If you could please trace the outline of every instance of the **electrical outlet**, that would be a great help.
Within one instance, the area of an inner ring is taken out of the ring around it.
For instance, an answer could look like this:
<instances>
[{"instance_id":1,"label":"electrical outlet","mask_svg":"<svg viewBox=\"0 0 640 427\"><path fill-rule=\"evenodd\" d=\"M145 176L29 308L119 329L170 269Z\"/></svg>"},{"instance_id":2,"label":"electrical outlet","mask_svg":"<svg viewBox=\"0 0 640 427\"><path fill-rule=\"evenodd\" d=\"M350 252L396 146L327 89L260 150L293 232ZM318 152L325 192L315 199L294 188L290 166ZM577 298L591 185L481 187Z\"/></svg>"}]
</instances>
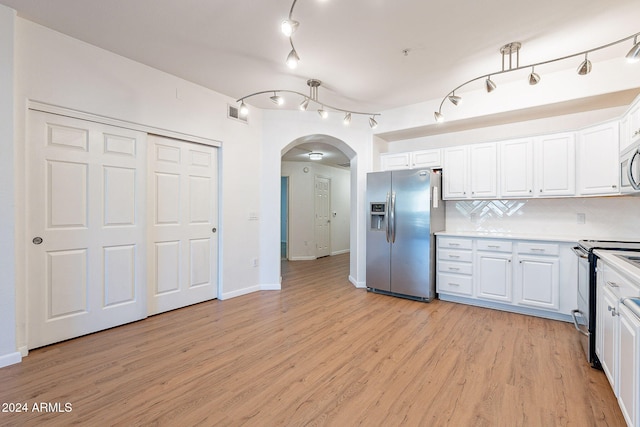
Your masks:
<instances>
[{"instance_id":1,"label":"electrical outlet","mask_svg":"<svg viewBox=\"0 0 640 427\"><path fill-rule=\"evenodd\" d=\"M585 224L586 222L586 214L582 213L577 213L577 220L576 218L577 224Z\"/></svg>"},{"instance_id":2,"label":"electrical outlet","mask_svg":"<svg viewBox=\"0 0 640 427\"><path fill-rule=\"evenodd\" d=\"M258 258L252 258L251 263L252 267L258 267L259 263Z\"/></svg>"}]
</instances>

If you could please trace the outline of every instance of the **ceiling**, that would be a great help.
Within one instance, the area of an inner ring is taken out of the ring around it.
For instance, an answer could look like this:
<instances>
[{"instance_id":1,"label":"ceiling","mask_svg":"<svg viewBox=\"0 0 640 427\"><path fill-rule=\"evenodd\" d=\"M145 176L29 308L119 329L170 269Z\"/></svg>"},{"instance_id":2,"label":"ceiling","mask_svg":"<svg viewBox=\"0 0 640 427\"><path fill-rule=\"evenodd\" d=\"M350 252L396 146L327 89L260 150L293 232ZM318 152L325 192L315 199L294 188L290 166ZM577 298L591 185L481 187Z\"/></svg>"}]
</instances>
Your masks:
<instances>
[{"instance_id":1,"label":"ceiling","mask_svg":"<svg viewBox=\"0 0 640 427\"><path fill-rule=\"evenodd\" d=\"M539 0L535 2L520 0L449 1L419 0L302 0L296 2L292 17L301 23L292 39L301 60L296 70L290 70L284 62L292 46L278 28L292 7L292 0L252 0L0 0L2 4L17 10L19 16L97 46L237 99L255 92L273 89L286 89L308 94L307 79L322 80L317 97L327 104L347 110L376 112L441 98L460 83L501 69L500 46L513 41L521 41L520 63L524 65L579 52L626 37L639 31L640 0ZM247 103L262 108L275 108L266 96L247 99ZM589 57L594 61L620 54L603 50ZM579 61L568 60L547 67L576 68ZM295 108L299 102L299 97L290 99L285 108Z\"/></svg>"}]
</instances>

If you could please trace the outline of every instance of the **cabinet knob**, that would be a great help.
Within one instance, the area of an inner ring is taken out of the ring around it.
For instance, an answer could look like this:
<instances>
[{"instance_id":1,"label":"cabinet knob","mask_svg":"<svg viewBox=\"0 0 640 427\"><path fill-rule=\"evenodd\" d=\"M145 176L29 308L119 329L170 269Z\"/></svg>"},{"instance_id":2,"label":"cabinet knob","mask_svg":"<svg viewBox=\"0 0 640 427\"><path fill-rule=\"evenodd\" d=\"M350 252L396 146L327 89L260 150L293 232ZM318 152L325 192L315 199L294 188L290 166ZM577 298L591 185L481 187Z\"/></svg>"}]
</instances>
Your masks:
<instances>
[{"instance_id":1,"label":"cabinet knob","mask_svg":"<svg viewBox=\"0 0 640 427\"><path fill-rule=\"evenodd\" d=\"M612 188L615 188L613 189L617 188L617 185L613 184L615 185L612 185Z\"/></svg>"}]
</instances>

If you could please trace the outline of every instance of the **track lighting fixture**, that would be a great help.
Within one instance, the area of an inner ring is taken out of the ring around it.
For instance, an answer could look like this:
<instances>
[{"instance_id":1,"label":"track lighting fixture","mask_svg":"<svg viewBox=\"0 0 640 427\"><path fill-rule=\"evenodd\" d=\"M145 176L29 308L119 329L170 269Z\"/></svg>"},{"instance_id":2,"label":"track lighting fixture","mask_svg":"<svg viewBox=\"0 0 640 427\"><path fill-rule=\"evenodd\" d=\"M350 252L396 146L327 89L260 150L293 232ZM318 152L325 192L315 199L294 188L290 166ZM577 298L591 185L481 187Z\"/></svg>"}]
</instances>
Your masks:
<instances>
[{"instance_id":1,"label":"track lighting fixture","mask_svg":"<svg viewBox=\"0 0 640 427\"><path fill-rule=\"evenodd\" d=\"M291 69L295 69L297 66L300 59L294 47L292 49L289 54L286 61L287 66Z\"/></svg>"},{"instance_id":2,"label":"track lighting fixture","mask_svg":"<svg viewBox=\"0 0 640 427\"><path fill-rule=\"evenodd\" d=\"M242 101L239 109L239 113L242 117L246 117L247 116L249 112L248 108L244 102L245 101Z\"/></svg>"},{"instance_id":3,"label":"track lighting fixture","mask_svg":"<svg viewBox=\"0 0 640 427\"><path fill-rule=\"evenodd\" d=\"M284 99L275 92L272 92L275 94L269 98L274 104L279 105L283 105L284 103Z\"/></svg>"},{"instance_id":4,"label":"track lighting fixture","mask_svg":"<svg viewBox=\"0 0 640 427\"><path fill-rule=\"evenodd\" d=\"M322 119L327 118L329 114L329 110L336 111L344 113L343 123L346 125L350 124L353 115L369 116L369 126L374 129L377 125L376 117L381 113L361 112L339 108L321 102L318 98L318 90L321 85L321 81L316 79L310 79L306 81L309 88L309 96L296 91L286 90L281 89L256 92L242 97L236 100L240 105L241 115L246 116L249 112L244 100L254 96L273 93L269 99L277 105L284 105L284 98L279 94L286 93L294 94L303 98L299 105L299 109L306 112L311 101L321 107L317 110ZM241 112L246 110L245 115Z\"/></svg>"},{"instance_id":5,"label":"track lighting fixture","mask_svg":"<svg viewBox=\"0 0 640 427\"><path fill-rule=\"evenodd\" d=\"M519 51L521 47L521 43L517 42L508 43L500 48L500 52L502 56L502 70L476 77L461 84L448 93L441 101L438 110L434 114L434 119L438 122L444 122L444 116L442 110L445 99L449 99L453 104L457 106L461 98L454 93L466 85L485 78L485 87L488 93L496 89L496 84L491 80L491 76L529 68L531 69L528 79L529 85L535 85L540 82L541 76L534 71L536 66L540 66L584 55L584 59L578 67L577 72L580 75L585 75L591 72L592 66L591 62L588 58L589 53L607 48L627 41L633 39L633 46L626 56L628 62L636 62L640 61L640 43L638 40L639 32L625 38L588 50L561 57L522 66L519 65ZM504 68L507 63L509 68Z\"/></svg>"},{"instance_id":6,"label":"track lighting fixture","mask_svg":"<svg viewBox=\"0 0 640 427\"><path fill-rule=\"evenodd\" d=\"M638 42L638 36L636 35L633 42L635 44L627 54L626 56L627 62L631 63L635 63L639 61L640 59L640 42Z\"/></svg>"},{"instance_id":7,"label":"track lighting fixture","mask_svg":"<svg viewBox=\"0 0 640 427\"><path fill-rule=\"evenodd\" d=\"M534 68L536 67L532 67L531 72L529 75L528 80L530 85L536 85L541 80L540 76L536 73L535 74Z\"/></svg>"},{"instance_id":8,"label":"track lighting fixture","mask_svg":"<svg viewBox=\"0 0 640 427\"><path fill-rule=\"evenodd\" d=\"M592 65L590 60L588 60L588 53L589 52L585 53L585 58L579 66L576 72L580 75L585 75L590 73L592 68Z\"/></svg>"},{"instance_id":9,"label":"track lighting fixture","mask_svg":"<svg viewBox=\"0 0 640 427\"><path fill-rule=\"evenodd\" d=\"M457 106L461 101L463 99L459 96L456 96L455 93L452 93L448 98L453 104Z\"/></svg>"},{"instance_id":10,"label":"track lighting fixture","mask_svg":"<svg viewBox=\"0 0 640 427\"><path fill-rule=\"evenodd\" d=\"M299 22L291 19L287 19L282 22L281 26L281 30L283 34L287 37L291 37L291 35L295 32L299 25Z\"/></svg>"},{"instance_id":11,"label":"track lighting fixture","mask_svg":"<svg viewBox=\"0 0 640 427\"><path fill-rule=\"evenodd\" d=\"M488 76L485 82L486 89L488 93L490 93L494 90L496 89L496 84L492 81L490 76Z\"/></svg>"}]
</instances>

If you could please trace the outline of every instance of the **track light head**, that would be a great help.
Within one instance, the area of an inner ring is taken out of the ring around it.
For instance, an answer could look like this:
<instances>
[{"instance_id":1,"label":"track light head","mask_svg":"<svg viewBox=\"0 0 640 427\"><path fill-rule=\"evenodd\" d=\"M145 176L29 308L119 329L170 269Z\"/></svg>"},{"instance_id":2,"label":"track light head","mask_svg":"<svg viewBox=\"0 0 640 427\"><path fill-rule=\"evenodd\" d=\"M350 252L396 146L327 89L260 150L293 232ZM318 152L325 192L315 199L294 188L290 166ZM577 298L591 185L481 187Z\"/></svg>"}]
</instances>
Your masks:
<instances>
[{"instance_id":1,"label":"track light head","mask_svg":"<svg viewBox=\"0 0 640 427\"><path fill-rule=\"evenodd\" d=\"M249 112L248 108L242 99L239 109L239 113L242 117L246 117L247 116Z\"/></svg>"},{"instance_id":2,"label":"track light head","mask_svg":"<svg viewBox=\"0 0 640 427\"><path fill-rule=\"evenodd\" d=\"M318 113L322 119L326 119L328 117L328 113L325 109L324 111L324 106L322 106L318 111Z\"/></svg>"},{"instance_id":3,"label":"track light head","mask_svg":"<svg viewBox=\"0 0 640 427\"><path fill-rule=\"evenodd\" d=\"M351 113L349 112L347 112L344 117L343 122L345 125L349 125L351 121Z\"/></svg>"},{"instance_id":4,"label":"track light head","mask_svg":"<svg viewBox=\"0 0 640 427\"><path fill-rule=\"evenodd\" d=\"M434 117L437 123L441 123L444 122L444 117L442 113L438 111L434 113Z\"/></svg>"},{"instance_id":5,"label":"track light head","mask_svg":"<svg viewBox=\"0 0 640 427\"><path fill-rule=\"evenodd\" d=\"M282 22L281 26L281 30L284 35L288 37L289 37L295 32L299 25L299 22L294 20L286 20Z\"/></svg>"},{"instance_id":6,"label":"track light head","mask_svg":"<svg viewBox=\"0 0 640 427\"><path fill-rule=\"evenodd\" d=\"M308 107L309 103L309 99L307 98L306 98L300 103L299 108L302 111L306 111Z\"/></svg>"},{"instance_id":7,"label":"track light head","mask_svg":"<svg viewBox=\"0 0 640 427\"><path fill-rule=\"evenodd\" d=\"M585 75L590 73L592 68L592 65L590 60L588 60L587 53L585 53L585 58L579 66L576 72L580 75Z\"/></svg>"},{"instance_id":8,"label":"track light head","mask_svg":"<svg viewBox=\"0 0 640 427\"><path fill-rule=\"evenodd\" d=\"M447 98L451 101L450 102L457 106L461 101L463 99L459 96L457 96L453 93Z\"/></svg>"},{"instance_id":9,"label":"track light head","mask_svg":"<svg viewBox=\"0 0 640 427\"><path fill-rule=\"evenodd\" d=\"M279 105L279 106L284 104L284 99L280 96L275 93L277 92L274 92L274 95L270 97L270 99L274 104Z\"/></svg>"},{"instance_id":10,"label":"track light head","mask_svg":"<svg viewBox=\"0 0 640 427\"><path fill-rule=\"evenodd\" d=\"M538 74L534 72L534 67L532 67L532 70L530 74L529 73L528 81L530 85L535 85L539 83L541 79L539 75Z\"/></svg>"},{"instance_id":11,"label":"track light head","mask_svg":"<svg viewBox=\"0 0 640 427\"><path fill-rule=\"evenodd\" d=\"M496 89L496 84L492 81L490 76L488 77L487 78L485 84L487 92L490 93L494 90Z\"/></svg>"},{"instance_id":12,"label":"track light head","mask_svg":"<svg viewBox=\"0 0 640 427\"><path fill-rule=\"evenodd\" d=\"M369 123L371 128L374 129L376 128L378 124L374 117L375 116L373 116L369 118Z\"/></svg>"},{"instance_id":13,"label":"track light head","mask_svg":"<svg viewBox=\"0 0 640 427\"><path fill-rule=\"evenodd\" d=\"M637 41L637 36L635 36L634 39L634 45L631 49L627 54L626 56L627 62L631 63L635 63L639 61L640 61L640 42Z\"/></svg>"},{"instance_id":14,"label":"track light head","mask_svg":"<svg viewBox=\"0 0 640 427\"><path fill-rule=\"evenodd\" d=\"M295 69L297 66L300 59L295 49L292 49L287 57L286 62L287 66L291 69Z\"/></svg>"}]
</instances>

